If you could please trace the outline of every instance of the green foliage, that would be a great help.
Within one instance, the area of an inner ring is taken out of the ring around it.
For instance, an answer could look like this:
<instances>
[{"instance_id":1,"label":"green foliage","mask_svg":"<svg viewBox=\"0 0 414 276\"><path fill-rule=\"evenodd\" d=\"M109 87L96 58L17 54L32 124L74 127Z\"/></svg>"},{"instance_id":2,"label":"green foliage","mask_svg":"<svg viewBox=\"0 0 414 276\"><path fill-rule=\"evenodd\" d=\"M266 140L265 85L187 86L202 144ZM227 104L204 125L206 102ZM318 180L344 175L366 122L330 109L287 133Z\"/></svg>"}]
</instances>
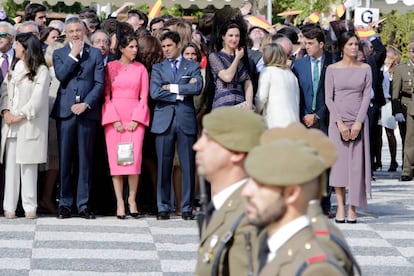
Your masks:
<instances>
[{"instance_id":1,"label":"green foliage","mask_svg":"<svg viewBox=\"0 0 414 276\"><path fill-rule=\"evenodd\" d=\"M413 31L414 23L414 11L410 11L404 14L399 13L396 11L392 11L391 13L382 15L381 18L386 18L379 30L381 39L385 45L391 45L397 48L402 51L403 55L403 59L407 59L407 47L410 40L410 36Z\"/></svg>"}]
</instances>

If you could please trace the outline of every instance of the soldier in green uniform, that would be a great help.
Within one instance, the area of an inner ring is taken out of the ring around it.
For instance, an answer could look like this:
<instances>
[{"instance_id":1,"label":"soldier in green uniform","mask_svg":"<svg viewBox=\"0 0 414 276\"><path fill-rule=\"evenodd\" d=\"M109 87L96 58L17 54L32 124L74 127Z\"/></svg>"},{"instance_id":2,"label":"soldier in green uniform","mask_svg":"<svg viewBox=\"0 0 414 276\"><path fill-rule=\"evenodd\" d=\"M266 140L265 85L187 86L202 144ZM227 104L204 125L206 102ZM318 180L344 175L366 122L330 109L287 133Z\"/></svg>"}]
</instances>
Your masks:
<instances>
[{"instance_id":1,"label":"soldier in green uniform","mask_svg":"<svg viewBox=\"0 0 414 276\"><path fill-rule=\"evenodd\" d=\"M323 213L320 203L320 199L322 195L319 191L326 192L326 187L318 188L318 183L314 183L313 198L309 203L307 213L311 221L313 231L318 241L330 251L349 276L355 275L354 268L361 274L359 265L353 256L349 246L346 241L340 229L327 218ZM317 129L307 129L302 123L293 123L285 128L274 128L265 131L259 140L261 144L269 143L278 139L304 140L322 156L325 162L326 167L330 168L336 160L337 156L337 151L336 147L323 132Z\"/></svg>"},{"instance_id":2,"label":"soldier in green uniform","mask_svg":"<svg viewBox=\"0 0 414 276\"><path fill-rule=\"evenodd\" d=\"M249 221L256 226L264 228L259 237L259 241L257 275L348 275L333 256L331 252L323 247L314 234L309 217L307 216L308 202L314 198L315 191L320 192L320 187L325 184L326 178L325 172L327 168L326 162L321 155L304 141L298 141L284 139L280 139L258 146L251 150L245 162L245 168L251 178L242 190L242 195L246 197L248 201L246 212Z\"/></svg>"},{"instance_id":3,"label":"soldier in green uniform","mask_svg":"<svg viewBox=\"0 0 414 276\"><path fill-rule=\"evenodd\" d=\"M221 107L204 116L202 134L193 147L196 152L196 164L199 175L203 176L211 183L211 195L212 199L202 226L201 238L198 250L198 257L195 275L246 275L253 270L253 263L252 252L257 244L257 231L255 226L249 224L244 212L247 204L245 199L241 195L241 190L247 181L247 175L243 166L247 153L259 143L259 139L266 127L262 117L252 112L234 107Z\"/></svg>"},{"instance_id":4,"label":"soldier in green uniform","mask_svg":"<svg viewBox=\"0 0 414 276\"><path fill-rule=\"evenodd\" d=\"M405 121L406 128L405 135L402 133L405 138L403 141L403 168L400 180L403 181L409 181L413 179L412 168L414 161L414 106L413 96L414 90L414 42L410 42L408 46L408 51L409 59L406 63L402 63L396 67L393 77L392 86L393 112L397 121L401 122ZM400 127L400 131L404 131Z\"/></svg>"}]
</instances>

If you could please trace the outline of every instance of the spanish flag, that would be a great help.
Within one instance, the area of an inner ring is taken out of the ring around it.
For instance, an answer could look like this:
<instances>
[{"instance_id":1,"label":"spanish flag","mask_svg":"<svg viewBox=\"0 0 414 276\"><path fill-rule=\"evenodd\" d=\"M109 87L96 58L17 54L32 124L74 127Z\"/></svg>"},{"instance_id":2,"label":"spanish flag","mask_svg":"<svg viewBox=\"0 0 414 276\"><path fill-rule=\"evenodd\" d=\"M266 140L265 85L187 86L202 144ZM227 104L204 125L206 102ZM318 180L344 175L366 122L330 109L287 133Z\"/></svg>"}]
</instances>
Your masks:
<instances>
[{"instance_id":1,"label":"spanish flag","mask_svg":"<svg viewBox=\"0 0 414 276\"><path fill-rule=\"evenodd\" d=\"M313 13L308 16L310 17L308 17L311 22L313 23L317 23L319 21L320 17L320 13L318 12L313 12Z\"/></svg>"},{"instance_id":2,"label":"spanish flag","mask_svg":"<svg viewBox=\"0 0 414 276\"><path fill-rule=\"evenodd\" d=\"M368 38L376 34L376 32L372 29L367 29L361 26L357 26L359 27L356 27L356 31L355 31L359 38L359 39L363 40Z\"/></svg>"},{"instance_id":3,"label":"spanish flag","mask_svg":"<svg viewBox=\"0 0 414 276\"><path fill-rule=\"evenodd\" d=\"M160 13L162 6L162 0L157 0L150 8L149 10L148 17L151 19L158 17Z\"/></svg>"},{"instance_id":4,"label":"spanish flag","mask_svg":"<svg viewBox=\"0 0 414 276\"><path fill-rule=\"evenodd\" d=\"M339 5L336 8L336 14L338 18L341 18L344 14L346 10L346 6L343 4Z\"/></svg>"}]
</instances>

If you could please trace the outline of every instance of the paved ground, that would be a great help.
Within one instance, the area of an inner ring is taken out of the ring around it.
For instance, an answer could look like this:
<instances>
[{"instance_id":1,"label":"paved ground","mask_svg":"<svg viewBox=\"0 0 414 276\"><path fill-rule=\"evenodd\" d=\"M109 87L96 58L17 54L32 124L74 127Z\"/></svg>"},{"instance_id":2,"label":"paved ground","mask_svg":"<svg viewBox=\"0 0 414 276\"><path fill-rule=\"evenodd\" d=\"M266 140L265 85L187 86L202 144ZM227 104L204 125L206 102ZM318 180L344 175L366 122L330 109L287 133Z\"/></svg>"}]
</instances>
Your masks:
<instances>
[{"instance_id":1,"label":"paved ground","mask_svg":"<svg viewBox=\"0 0 414 276\"><path fill-rule=\"evenodd\" d=\"M169 221L158 221L153 217L137 219L130 218L124 221L119 220L114 217L100 217L92 221L76 218L65 220L58 220L53 217L41 217L35 220L27 220L23 218L8 220L0 217L0 275L37 275L41 276L60 275L191 275L194 270L198 237L198 232L195 221L184 221L180 218L174 218ZM393 173L377 172L368 210L359 213L358 223L354 225L346 224L340 226L346 236L354 254L362 267L363 275L414 275L414 182L400 182L396 180L400 172ZM384 171L388 168L389 158L384 150Z\"/></svg>"}]
</instances>

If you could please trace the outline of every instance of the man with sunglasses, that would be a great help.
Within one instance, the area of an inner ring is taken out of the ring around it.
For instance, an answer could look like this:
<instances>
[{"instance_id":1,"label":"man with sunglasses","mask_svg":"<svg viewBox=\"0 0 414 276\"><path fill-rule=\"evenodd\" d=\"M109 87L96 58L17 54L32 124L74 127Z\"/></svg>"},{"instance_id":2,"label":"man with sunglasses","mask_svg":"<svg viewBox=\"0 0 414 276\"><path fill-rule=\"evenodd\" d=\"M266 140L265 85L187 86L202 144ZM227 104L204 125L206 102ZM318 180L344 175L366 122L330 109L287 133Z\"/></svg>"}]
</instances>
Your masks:
<instances>
[{"instance_id":1,"label":"man with sunglasses","mask_svg":"<svg viewBox=\"0 0 414 276\"><path fill-rule=\"evenodd\" d=\"M2 83L6 76L9 69L15 58L15 53L13 48L13 44L15 36L15 28L9 23L4 21L0 23L0 66L1 70L0 75L0 86ZM4 169L2 164L0 167L0 213L4 212L3 211L3 206L4 184Z\"/></svg>"}]
</instances>

